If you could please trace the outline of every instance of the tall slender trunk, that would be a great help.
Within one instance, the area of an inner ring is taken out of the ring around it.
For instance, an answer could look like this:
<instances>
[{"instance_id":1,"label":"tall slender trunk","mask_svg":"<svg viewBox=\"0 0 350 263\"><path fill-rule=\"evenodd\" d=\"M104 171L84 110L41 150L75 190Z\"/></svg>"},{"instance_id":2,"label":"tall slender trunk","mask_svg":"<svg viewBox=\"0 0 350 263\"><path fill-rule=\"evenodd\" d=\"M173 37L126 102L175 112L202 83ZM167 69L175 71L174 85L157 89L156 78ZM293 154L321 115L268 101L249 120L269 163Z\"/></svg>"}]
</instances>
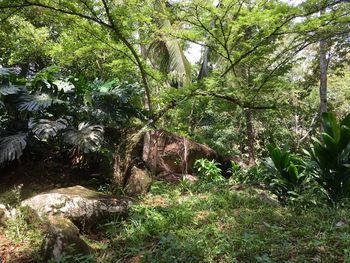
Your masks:
<instances>
[{"instance_id":1,"label":"tall slender trunk","mask_svg":"<svg viewBox=\"0 0 350 263\"><path fill-rule=\"evenodd\" d=\"M198 80L201 80L208 76L209 72L208 61L209 63L209 48L207 47L205 47L203 54L203 60L202 62L200 71L198 76Z\"/></svg>"},{"instance_id":2,"label":"tall slender trunk","mask_svg":"<svg viewBox=\"0 0 350 263\"><path fill-rule=\"evenodd\" d=\"M321 114L328 111L327 102L327 75L328 69L327 50L326 39L321 39L319 43L320 53L320 90L319 88L320 96L320 112ZM325 13L325 9L321 10L321 15Z\"/></svg>"},{"instance_id":3,"label":"tall slender trunk","mask_svg":"<svg viewBox=\"0 0 350 263\"><path fill-rule=\"evenodd\" d=\"M144 107L147 111L150 111L151 110L150 105L151 105L149 99L149 98L146 92L145 91L143 99ZM140 47L141 52L141 56L144 61L147 61L147 47L143 44L141 44ZM142 36L142 33L140 33L140 36Z\"/></svg>"},{"instance_id":4,"label":"tall slender trunk","mask_svg":"<svg viewBox=\"0 0 350 263\"><path fill-rule=\"evenodd\" d=\"M248 159L249 164L255 164L255 146L254 148L255 141L255 137L253 123L253 113L251 109L245 109L246 127L246 131L248 148L248 152L249 160Z\"/></svg>"}]
</instances>

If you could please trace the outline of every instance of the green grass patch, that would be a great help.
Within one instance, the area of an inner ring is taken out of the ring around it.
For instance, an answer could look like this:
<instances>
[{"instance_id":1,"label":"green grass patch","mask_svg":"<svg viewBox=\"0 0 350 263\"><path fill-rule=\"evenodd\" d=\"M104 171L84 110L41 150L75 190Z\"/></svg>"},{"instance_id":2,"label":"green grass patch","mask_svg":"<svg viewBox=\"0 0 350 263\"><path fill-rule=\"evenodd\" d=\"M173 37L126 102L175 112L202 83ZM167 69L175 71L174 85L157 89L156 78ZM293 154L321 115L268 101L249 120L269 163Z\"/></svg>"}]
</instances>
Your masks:
<instances>
[{"instance_id":1,"label":"green grass patch","mask_svg":"<svg viewBox=\"0 0 350 263\"><path fill-rule=\"evenodd\" d=\"M137 203L133 205L128 219L110 224L105 228L108 244L99 250L101 262L350 262L350 246L349 209L336 210L331 208L323 207L306 210L297 210L267 202L259 192L249 188L237 192L229 183L223 182L218 184L206 183L190 187L186 185L172 186L157 182L152 188L150 193L145 196Z\"/></svg>"},{"instance_id":2,"label":"green grass patch","mask_svg":"<svg viewBox=\"0 0 350 263\"><path fill-rule=\"evenodd\" d=\"M44 238L44 230L45 226L38 221L34 221L30 212L25 208L19 208L16 212L14 218L8 220L0 226L0 254L4 262L41 262L41 245Z\"/></svg>"}]
</instances>

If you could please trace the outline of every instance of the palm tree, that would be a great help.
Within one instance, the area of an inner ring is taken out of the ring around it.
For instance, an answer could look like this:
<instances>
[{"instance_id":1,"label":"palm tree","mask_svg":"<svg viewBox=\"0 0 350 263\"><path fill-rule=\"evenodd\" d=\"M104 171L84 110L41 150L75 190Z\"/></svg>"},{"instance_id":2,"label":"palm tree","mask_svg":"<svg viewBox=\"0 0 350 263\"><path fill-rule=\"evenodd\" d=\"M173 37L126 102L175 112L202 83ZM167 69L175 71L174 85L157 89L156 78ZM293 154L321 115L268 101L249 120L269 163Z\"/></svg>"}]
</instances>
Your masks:
<instances>
[{"instance_id":1,"label":"palm tree","mask_svg":"<svg viewBox=\"0 0 350 263\"><path fill-rule=\"evenodd\" d=\"M147 54L153 66L157 68L162 72L167 75L170 85L174 87L181 87L187 85L191 83L191 65L185 56L184 51L179 40L168 36L165 34L159 33L156 40L151 43L148 49ZM165 31L173 28L170 20L166 16L167 6L164 0L155 0L155 10L163 15L162 18L155 19L160 31Z\"/></svg>"}]
</instances>

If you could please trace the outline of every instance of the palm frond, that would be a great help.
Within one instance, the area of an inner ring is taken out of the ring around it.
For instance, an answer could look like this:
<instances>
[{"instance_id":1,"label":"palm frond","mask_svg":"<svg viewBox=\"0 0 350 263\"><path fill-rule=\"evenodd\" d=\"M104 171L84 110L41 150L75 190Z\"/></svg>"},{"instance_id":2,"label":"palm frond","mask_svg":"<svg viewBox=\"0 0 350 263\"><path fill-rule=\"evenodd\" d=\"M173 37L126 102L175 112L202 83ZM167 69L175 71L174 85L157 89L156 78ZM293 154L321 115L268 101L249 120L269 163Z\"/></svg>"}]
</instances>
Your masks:
<instances>
[{"instance_id":1,"label":"palm frond","mask_svg":"<svg viewBox=\"0 0 350 263\"><path fill-rule=\"evenodd\" d=\"M188 85L191 81L191 66L184 53L183 50L180 45L179 41L175 39L171 39L173 40L166 40L166 45L168 49L169 55L169 68L171 81L176 82L177 82L179 86Z\"/></svg>"},{"instance_id":2,"label":"palm frond","mask_svg":"<svg viewBox=\"0 0 350 263\"><path fill-rule=\"evenodd\" d=\"M29 123L29 128L32 132L39 140L46 141L51 137L55 137L59 131L66 129L68 126L68 122L64 119L61 118L57 120L40 119L36 121L32 119Z\"/></svg>"},{"instance_id":3,"label":"palm frond","mask_svg":"<svg viewBox=\"0 0 350 263\"><path fill-rule=\"evenodd\" d=\"M37 111L42 109L46 109L50 107L55 104L64 104L65 102L61 100L52 97L47 94L33 95L29 95L28 94L20 96L18 106L19 110L33 111Z\"/></svg>"},{"instance_id":4,"label":"palm frond","mask_svg":"<svg viewBox=\"0 0 350 263\"><path fill-rule=\"evenodd\" d=\"M12 161L21 157L25 148L27 144L26 140L27 138L27 134L23 133L19 133L19 134L12 135L0 138L0 164L1 164L5 162Z\"/></svg>"},{"instance_id":5,"label":"palm frond","mask_svg":"<svg viewBox=\"0 0 350 263\"><path fill-rule=\"evenodd\" d=\"M151 46L155 52L154 54L157 55L157 59L160 63L160 69L165 69L164 65L167 65L166 70L172 84L179 87L191 83L191 65L187 59L182 48L179 40L174 38L170 38L164 35L160 35L160 39L155 41ZM156 1L157 11L164 15L163 18L159 19L158 22L160 28L165 31L173 31L174 29L172 24L170 20L166 17L167 10L166 1Z\"/></svg>"},{"instance_id":6,"label":"palm frond","mask_svg":"<svg viewBox=\"0 0 350 263\"><path fill-rule=\"evenodd\" d=\"M148 58L149 58L153 66L160 70L161 72L168 73L169 69L169 62L170 58L169 51L165 42L160 40L157 40L152 42L147 51Z\"/></svg>"},{"instance_id":7,"label":"palm frond","mask_svg":"<svg viewBox=\"0 0 350 263\"><path fill-rule=\"evenodd\" d=\"M103 134L104 130L101 125L91 125L87 122L83 122L79 124L78 129L72 128L67 131L64 135L64 142L75 147L80 152L86 153L93 152L97 151L103 143Z\"/></svg>"},{"instance_id":8,"label":"palm frond","mask_svg":"<svg viewBox=\"0 0 350 263\"><path fill-rule=\"evenodd\" d=\"M13 85L9 84L11 85L1 85L0 88L0 95L4 95L4 96L8 95L15 94L23 90L24 88L24 86Z\"/></svg>"},{"instance_id":9,"label":"palm frond","mask_svg":"<svg viewBox=\"0 0 350 263\"><path fill-rule=\"evenodd\" d=\"M7 76L13 74L17 73L16 72L16 69L14 68L4 68L0 67L0 77L3 76Z\"/></svg>"}]
</instances>

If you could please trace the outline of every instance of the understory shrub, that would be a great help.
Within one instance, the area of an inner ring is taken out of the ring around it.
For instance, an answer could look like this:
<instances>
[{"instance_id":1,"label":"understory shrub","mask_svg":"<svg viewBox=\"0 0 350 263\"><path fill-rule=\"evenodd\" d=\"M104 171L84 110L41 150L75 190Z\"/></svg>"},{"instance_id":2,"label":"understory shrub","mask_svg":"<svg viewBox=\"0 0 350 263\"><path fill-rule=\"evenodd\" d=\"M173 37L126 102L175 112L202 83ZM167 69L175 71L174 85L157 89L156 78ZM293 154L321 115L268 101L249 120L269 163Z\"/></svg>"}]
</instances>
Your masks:
<instances>
[{"instance_id":1,"label":"understory shrub","mask_svg":"<svg viewBox=\"0 0 350 263\"><path fill-rule=\"evenodd\" d=\"M339 122L338 122L334 113L324 113L322 116L322 126L324 131L321 135L321 141L314 138L314 144L311 151L307 152L310 157L310 170L321 188L325 190L330 201L335 204L342 200L350 198L350 113L345 117Z\"/></svg>"},{"instance_id":2,"label":"understory shrub","mask_svg":"<svg viewBox=\"0 0 350 263\"><path fill-rule=\"evenodd\" d=\"M305 166L304 161L299 157L291 153L286 149L282 149L282 150L278 147L273 145L269 145L268 150L270 154L270 158L266 159L265 165L269 172L268 176L266 177L266 181L271 192L275 194L281 202L286 202L289 197L298 198L301 194L305 187L307 176L305 172L304 174Z\"/></svg>"},{"instance_id":3,"label":"understory shrub","mask_svg":"<svg viewBox=\"0 0 350 263\"><path fill-rule=\"evenodd\" d=\"M230 182L237 184L245 184L256 185L260 185L264 183L264 178L263 176L264 172L264 168L260 163L246 168L242 168L238 163L232 162L232 168L228 171L231 173Z\"/></svg>"},{"instance_id":4,"label":"understory shrub","mask_svg":"<svg viewBox=\"0 0 350 263\"><path fill-rule=\"evenodd\" d=\"M108 148L110 143L105 137L105 129L115 134L120 130L128 126L132 118L145 118L140 108L142 90L137 84L119 83L116 79L106 83L97 80L92 83L73 77L64 77L58 67L48 67L29 79L19 79L15 71L11 69L0 71L0 167L5 165L12 161L20 159L25 152L36 153L41 153L44 145L55 152L68 153L75 164L83 160L98 159L95 154L104 155L108 158Z\"/></svg>"},{"instance_id":5,"label":"understory shrub","mask_svg":"<svg viewBox=\"0 0 350 263\"><path fill-rule=\"evenodd\" d=\"M194 165L194 168L196 172L196 173L201 180L208 182L220 182L225 180L221 173L222 173L222 171L219 167L220 164L213 160L201 159L197 159Z\"/></svg>"},{"instance_id":6,"label":"understory shrub","mask_svg":"<svg viewBox=\"0 0 350 263\"><path fill-rule=\"evenodd\" d=\"M325 198L334 205L348 201L350 197L350 114L346 116L339 122L333 112L322 114L322 126L323 130L320 140L313 138L314 142L310 151L303 150L307 155L304 160L300 157L286 149L281 149L272 145L267 146L271 157L264 162L269 172L266 181L270 190L278 196L279 200L285 203L290 201L296 203L324 203Z\"/></svg>"}]
</instances>

